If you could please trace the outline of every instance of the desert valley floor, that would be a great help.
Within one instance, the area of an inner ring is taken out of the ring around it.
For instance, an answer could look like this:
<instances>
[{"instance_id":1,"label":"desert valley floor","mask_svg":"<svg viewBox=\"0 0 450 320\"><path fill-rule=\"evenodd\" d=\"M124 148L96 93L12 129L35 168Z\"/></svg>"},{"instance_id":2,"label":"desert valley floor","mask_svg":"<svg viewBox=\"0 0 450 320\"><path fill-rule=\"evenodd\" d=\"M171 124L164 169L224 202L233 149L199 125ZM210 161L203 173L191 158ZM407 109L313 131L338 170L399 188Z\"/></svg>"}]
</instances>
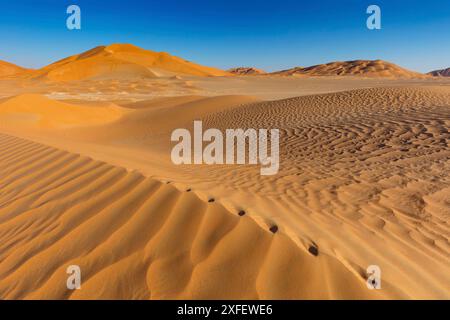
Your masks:
<instances>
[{"instance_id":1,"label":"desert valley floor","mask_svg":"<svg viewBox=\"0 0 450 320\"><path fill-rule=\"evenodd\" d=\"M92 299L96 298L135 299L295 299L450 298L450 133L450 81L443 79L396 79L349 77L219 76L215 77L166 75L148 80L106 79L65 81L26 79L0 79L0 299ZM201 119L206 128L280 128L280 172L273 176L261 176L257 165L174 165L170 158L170 134L176 128L192 128L193 121ZM377 264L382 270L382 290L369 290L366 285L366 267ZM82 271L82 289L71 291L66 287L68 265L79 265Z\"/></svg>"}]
</instances>

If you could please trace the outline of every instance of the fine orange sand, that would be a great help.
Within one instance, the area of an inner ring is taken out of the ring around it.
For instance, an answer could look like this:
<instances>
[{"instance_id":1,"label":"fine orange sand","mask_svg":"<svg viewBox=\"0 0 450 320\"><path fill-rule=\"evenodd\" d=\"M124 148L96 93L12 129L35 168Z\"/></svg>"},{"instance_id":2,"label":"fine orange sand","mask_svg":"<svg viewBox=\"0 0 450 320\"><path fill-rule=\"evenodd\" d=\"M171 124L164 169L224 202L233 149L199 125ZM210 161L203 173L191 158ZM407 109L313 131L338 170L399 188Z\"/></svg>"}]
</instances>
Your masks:
<instances>
[{"instance_id":1,"label":"fine orange sand","mask_svg":"<svg viewBox=\"0 0 450 320\"><path fill-rule=\"evenodd\" d=\"M141 66L150 62L138 48L121 45L98 48L75 58L71 57L50 67L5 78L0 83L0 299L407 299L450 299L450 147L450 83L444 79L394 80L339 78L335 77L305 78L270 76L202 77L211 71L182 64L207 73L199 75L166 71L174 64L163 65L166 74L139 80L126 68L111 72L99 66L99 78L84 78L84 72L71 81L63 71L74 63L95 63L91 58L106 61L125 60ZM280 172L273 176L261 176L257 165L172 165L170 134L176 128L192 128L193 120L202 120L205 128L280 128ZM366 267L377 264L382 270L382 290L369 290L366 285ZM79 265L82 271L81 290L67 290L68 265Z\"/></svg>"}]
</instances>

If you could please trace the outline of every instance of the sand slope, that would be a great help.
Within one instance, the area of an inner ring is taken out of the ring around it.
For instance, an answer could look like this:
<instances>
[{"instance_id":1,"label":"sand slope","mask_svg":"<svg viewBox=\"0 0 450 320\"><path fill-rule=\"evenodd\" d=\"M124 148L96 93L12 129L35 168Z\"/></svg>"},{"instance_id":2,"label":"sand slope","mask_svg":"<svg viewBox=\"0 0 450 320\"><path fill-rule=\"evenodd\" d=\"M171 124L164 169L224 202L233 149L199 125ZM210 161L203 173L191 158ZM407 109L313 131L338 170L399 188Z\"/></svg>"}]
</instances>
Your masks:
<instances>
[{"instance_id":1,"label":"sand slope","mask_svg":"<svg viewBox=\"0 0 450 320\"><path fill-rule=\"evenodd\" d=\"M32 77L39 78L44 78L57 81L65 81L89 79L130 79L149 78L163 76L171 76L179 74L183 74L201 76L218 76L229 75L229 73L218 69L202 66L171 55L164 52L156 52L140 48L130 44L113 44L108 46L100 46L80 54L69 57L42 68L34 73Z\"/></svg>"},{"instance_id":2,"label":"sand slope","mask_svg":"<svg viewBox=\"0 0 450 320\"><path fill-rule=\"evenodd\" d=\"M273 73L272 74L289 76L293 75L306 76L357 76L372 77L395 78L424 78L426 75L408 70L400 67L392 63L381 60L353 60L355 61L333 62L307 67L298 67Z\"/></svg>"},{"instance_id":3,"label":"sand slope","mask_svg":"<svg viewBox=\"0 0 450 320\"><path fill-rule=\"evenodd\" d=\"M252 219L229 212L221 204L204 202L195 195L195 190L188 192L132 172L81 156L10 136L0 135L1 150L0 237L0 297L4 299L31 298L35 299L126 298L142 299L179 298L360 298L377 297L374 291L363 290L364 282L350 272L337 260L324 254L316 256L298 248L287 236L261 229ZM66 287L66 267L73 264L80 265L83 277L82 290L69 292Z\"/></svg>"},{"instance_id":4,"label":"sand slope","mask_svg":"<svg viewBox=\"0 0 450 320\"><path fill-rule=\"evenodd\" d=\"M21 73L23 73L27 71L27 69L21 67L5 61L0 60L0 77L3 77L15 75Z\"/></svg>"},{"instance_id":5,"label":"sand slope","mask_svg":"<svg viewBox=\"0 0 450 320\"><path fill-rule=\"evenodd\" d=\"M6 127L10 126L14 127L18 126L33 127L44 129L59 127L84 126L109 122L119 119L124 112L122 108L113 105L109 106L93 107L78 105L74 105L49 99L41 95L35 94L25 94L8 99L0 104L0 124Z\"/></svg>"}]
</instances>

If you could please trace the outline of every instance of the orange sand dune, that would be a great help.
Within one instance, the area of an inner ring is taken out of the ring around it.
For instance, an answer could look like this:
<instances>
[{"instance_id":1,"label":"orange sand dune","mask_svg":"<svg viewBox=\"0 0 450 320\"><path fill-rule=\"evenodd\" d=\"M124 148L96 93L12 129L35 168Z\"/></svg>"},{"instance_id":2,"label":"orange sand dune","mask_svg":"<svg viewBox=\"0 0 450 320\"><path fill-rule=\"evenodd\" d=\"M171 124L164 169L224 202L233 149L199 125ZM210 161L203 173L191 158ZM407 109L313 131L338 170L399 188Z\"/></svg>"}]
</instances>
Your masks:
<instances>
[{"instance_id":1,"label":"orange sand dune","mask_svg":"<svg viewBox=\"0 0 450 320\"><path fill-rule=\"evenodd\" d=\"M116 119L84 125L80 116L69 127L57 126L58 119L44 130L35 130L35 123L28 125L14 119L0 122L0 131L8 134L0 137L0 298L396 298L449 299L448 277L450 270L450 231L448 226L450 189L449 164L450 86L371 88L269 101L243 96L203 97L195 96L150 100L123 107ZM280 132L280 172L274 176L260 176L258 166L238 165L172 165L170 134L174 128L191 128L193 120L202 120L205 128L278 128ZM0 104L0 120L3 108L34 114L33 105L53 105L46 97L15 97ZM82 290L74 292L65 289L65 268L71 264L80 264L85 275ZM368 290L365 285L366 267L377 264L382 270L382 290ZM82 108L102 108L107 115L109 106L76 104ZM279 231L274 234L267 230L276 225ZM236 214L245 209L244 218Z\"/></svg>"},{"instance_id":2,"label":"orange sand dune","mask_svg":"<svg viewBox=\"0 0 450 320\"><path fill-rule=\"evenodd\" d=\"M5 77L20 74L25 72L29 70L8 62L0 60L0 77Z\"/></svg>"},{"instance_id":3,"label":"orange sand dune","mask_svg":"<svg viewBox=\"0 0 450 320\"><path fill-rule=\"evenodd\" d=\"M191 127L193 119L200 119L209 115L222 111L235 108L241 105L259 101L259 100L253 97L245 96L218 96L216 97L183 97L160 99L153 101L143 101L136 104L132 104L128 112L124 113L122 117L113 122L106 123L100 126L84 127L80 126L69 130L65 130L62 134L76 138L81 141L96 144L100 143L104 145L123 146L149 152L161 150L161 143L165 153L167 145L170 140L170 135L171 131L177 128ZM148 161L148 156L142 156L142 161ZM166 155L170 155L169 151Z\"/></svg>"},{"instance_id":4,"label":"orange sand dune","mask_svg":"<svg viewBox=\"0 0 450 320\"><path fill-rule=\"evenodd\" d=\"M92 107L70 104L49 99L41 95L35 94L24 94L3 101L0 105L0 124L6 127L10 126L14 127L21 126L33 127L42 129L58 127L85 126L109 122L117 119L123 114L125 109L113 105L98 107Z\"/></svg>"},{"instance_id":5,"label":"orange sand dune","mask_svg":"<svg viewBox=\"0 0 450 320\"><path fill-rule=\"evenodd\" d=\"M359 76L372 77L395 78L424 78L426 75L408 70L400 67L392 63L380 60L353 60L355 61L333 62L307 67L298 67L273 73L271 74L280 75L289 75L312 76Z\"/></svg>"},{"instance_id":6,"label":"orange sand dune","mask_svg":"<svg viewBox=\"0 0 450 320\"><path fill-rule=\"evenodd\" d=\"M128 44L114 44L107 46L100 46L80 54L69 57L42 68L34 73L32 77L43 78L58 81L65 81L89 79L130 79L149 78L182 74L200 76L218 76L231 75L228 73L218 69L202 66L171 55L164 52L156 52L144 49Z\"/></svg>"}]
</instances>

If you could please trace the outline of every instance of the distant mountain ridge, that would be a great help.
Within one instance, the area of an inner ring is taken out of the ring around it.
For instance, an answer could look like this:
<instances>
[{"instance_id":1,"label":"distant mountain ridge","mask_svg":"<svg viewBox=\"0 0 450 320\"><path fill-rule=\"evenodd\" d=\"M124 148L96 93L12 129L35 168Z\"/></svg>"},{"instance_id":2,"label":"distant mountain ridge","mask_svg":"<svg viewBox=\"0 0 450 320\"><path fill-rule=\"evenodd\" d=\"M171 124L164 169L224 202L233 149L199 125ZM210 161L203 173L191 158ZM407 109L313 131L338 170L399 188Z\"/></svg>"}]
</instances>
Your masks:
<instances>
[{"instance_id":1,"label":"distant mountain ridge","mask_svg":"<svg viewBox=\"0 0 450 320\"><path fill-rule=\"evenodd\" d=\"M235 67L237 68L232 68L227 70L227 72L238 75L252 75L265 74L267 73L263 70L252 67Z\"/></svg>"},{"instance_id":2,"label":"distant mountain ridge","mask_svg":"<svg viewBox=\"0 0 450 320\"><path fill-rule=\"evenodd\" d=\"M432 76L443 77L450 77L450 68L445 68L447 69L442 69L429 72L428 74Z\"/></svg>"},{"instance_id":3,"label":"distant mountain ridge","mask_svg":"<svg viewBox=\"0 0 450 320\"><path fill-rule=\"evenodd\" d=\"M272 74L277 75L290 76L294 75L301 76L362 76L371 77L404 78L423 78L427 75L405 69L392 63L381 60L354 60L350 61L340 61L306 67L297 67L272 73Z\"/></svg>"}]
</instances>

